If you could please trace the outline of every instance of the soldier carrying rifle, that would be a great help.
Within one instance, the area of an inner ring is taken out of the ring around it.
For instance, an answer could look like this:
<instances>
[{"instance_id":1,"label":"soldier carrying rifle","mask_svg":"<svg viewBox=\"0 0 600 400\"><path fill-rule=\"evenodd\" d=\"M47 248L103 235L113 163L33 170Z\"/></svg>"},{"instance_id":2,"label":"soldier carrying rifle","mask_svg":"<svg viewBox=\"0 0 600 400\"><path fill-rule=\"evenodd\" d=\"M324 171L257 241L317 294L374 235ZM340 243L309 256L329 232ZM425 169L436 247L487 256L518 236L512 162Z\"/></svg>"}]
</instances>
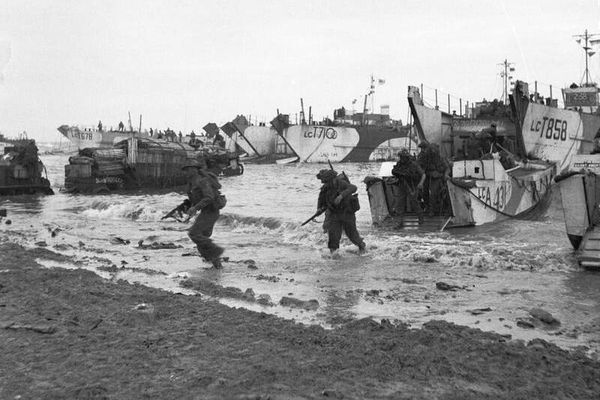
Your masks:
<instances>
[{"instance_id":1,"label":"soldier carrying rifle","mask_svg":"<svg viewBox=\"0 0 600 400\"><path fill-rule=\"evenodd\" d=\"M220 214L219 210L225 206L226 202L225 196L221 194L219 190L221 186L216 175L207 171L205 164L192 160L182 167L188 179L188 194L189 200L185 201L162 218L173 217L177 219L177 215L181 216L185 212L192 218L199 210L200 212L188 232L188 236L196 245L201 256L206 260L212 263L213 268L219 269L222 268L221 256L224 251L224 249L213 242L210 237L212 236L214 226Z\"/></svg>"},{"instance_id":2,"label":"soldier carrying rifle","mask_svg":"<svg viewBox=\"0 0 600 400\"><path fill-rule=\"evenodd\" d=\"M349 182L348 178L344 175L340 176L332 169L323 169L316 176L323 184L320 191L317 208L317 214L325 212L326 216L324 227L328 234L328 247L331 253L335 254L338 252L342 231L344 231L352 243L358 246L360 254L364 252L366 248L364 241L360 236L357 230L355 213L358 209L358 200L353 194L357 192L357 187Z\"/></svg>"}]
</instances>

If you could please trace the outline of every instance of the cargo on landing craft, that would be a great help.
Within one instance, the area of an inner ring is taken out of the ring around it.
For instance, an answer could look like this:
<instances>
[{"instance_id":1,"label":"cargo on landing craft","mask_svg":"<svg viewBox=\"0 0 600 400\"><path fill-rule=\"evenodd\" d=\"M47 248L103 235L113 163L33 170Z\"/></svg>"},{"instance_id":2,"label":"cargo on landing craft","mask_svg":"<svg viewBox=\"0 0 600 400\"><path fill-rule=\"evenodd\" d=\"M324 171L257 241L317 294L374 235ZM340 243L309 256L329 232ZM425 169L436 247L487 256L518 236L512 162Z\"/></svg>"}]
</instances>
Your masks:
<instances>
[{"instance_id":1,"label":"cargo on landing craft","mask_svg":"<svg viewBox=\"0 0 600 400\"><path fill-rule=\"evenodd\" d=\"M110 148L90 148L81 150L77 156L70 157L69 164L65 166L65 191L73 193L87 193L98 194L124 190L172 188L186 185L186 178L181 168L192 160L205 164L208 170L220 176L234 176L243 174L243 167L237 155L227 151L219 146L206 145L199 148L193 147L185 143L138 138L131 138L121 142Z\"/></svg>"}]
</instances>

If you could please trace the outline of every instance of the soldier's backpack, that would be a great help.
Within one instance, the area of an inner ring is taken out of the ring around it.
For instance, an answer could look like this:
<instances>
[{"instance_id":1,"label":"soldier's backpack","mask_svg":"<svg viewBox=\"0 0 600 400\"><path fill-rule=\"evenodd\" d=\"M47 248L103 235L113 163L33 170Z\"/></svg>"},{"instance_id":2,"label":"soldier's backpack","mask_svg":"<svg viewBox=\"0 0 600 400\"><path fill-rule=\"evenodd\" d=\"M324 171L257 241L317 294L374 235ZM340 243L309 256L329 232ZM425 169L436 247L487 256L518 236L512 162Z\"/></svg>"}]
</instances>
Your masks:
<instances>
[{"instance_id":1,"label":"soldier's backpack","mask_svg":"<svg viewBox=\"0 0 600 400\"><path fill-rule=\"evenodd\" d=\"M221 193L220 190L222 186L221 185L218 181L217 177L214 173L210 172L207 174L211 185L217 193L217 196L215 200L215 204L219 210L225 207L227 202L226 196Z\"/></svg>"}]
</instances>

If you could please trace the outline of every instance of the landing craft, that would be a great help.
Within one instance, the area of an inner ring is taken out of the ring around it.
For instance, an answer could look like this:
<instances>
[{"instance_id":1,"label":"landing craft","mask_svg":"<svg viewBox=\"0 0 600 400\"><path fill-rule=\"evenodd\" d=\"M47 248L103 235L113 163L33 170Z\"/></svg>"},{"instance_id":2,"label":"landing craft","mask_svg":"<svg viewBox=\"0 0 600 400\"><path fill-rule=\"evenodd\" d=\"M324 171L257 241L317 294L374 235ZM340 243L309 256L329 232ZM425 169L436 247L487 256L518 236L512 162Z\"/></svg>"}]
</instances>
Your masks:
<instances>
[{"instance_id":1,"label":"landing craft","mask_svg":"<svg viewBox=\"0 0 600 400\"><path fill-rule=\"evenodd\" d=\"M361 113L349 114L342 108L334 112L335 119L318 123L301 123L297 125L291 125L281 130L280 134L292 150L299 158L300 162L324 163L328 161L335 162L365 162L384 159L388 159L411 140L411 131L409 126L404 126L398 121L391 120L387 114L366 114Z\"/></svg>"},{"instance_id":2,"label":"landing craft","mask_svg":"<svg viewBox=\"0 0 600 400\"><path fill-rule=\"evenodd\" d=\"M549 189L555 173L555 164L539 161L524 162L508 169L503 166L498 155L494 153L489 160L466 160L454 162L452 168L452 178L447 181L445 189L442 193L442 207L425 218L424 224L431 228L434 223L434 229L441 229L453 227L482 225L518 216L533 209L549 194ZM375 225L387 225L400 228L393 210L394 196L403 195L394 188L397 184L391 172L395 162L383 162L379 177L366 177L365 181L370 202L372 219ZM404 212L410 226L415 227L416 211L408 204Z\"/></svg>"},{"instance_id":3,"label":"landing craft","mask_svg":"<svg viewBox=\"0 0 600 400\"><path fill-rule=\"evenodd\" d=\"M569 168L562 174L556 177L556 181L560 190L567 235L576 252L576 257L581 266L588 267L600 268L600 154L590 154L586 155L573 155Z\"/></svg>"},{"instance_id":4,"label":"landing craft","mask_svg":"<svg viewBox=\"0 0 600 400\"><path fill-rule=\"evenodd\" d=\"M572 109L577 104L585 104L581 101L575 101L573 95L578 92L591 93L589 89L594 90L594 95L584 102L597 110L597 88L582 87L565 89L566 109L558 108L555 100L547 98L544 103L536 89L533 94L529 94L529 85L524 82L517 81L515 87L516 93L515 98L516 108L520 114L519 119L523 121L521 129L525 151L530 155L537 158L557 162L559 171L567 170L575 154L589 154L593 149L593 142L600 130L600 115L584 112L582 107L578 106L582 111Z\"/></svg>"},{"instance_id":5,"label":"landing craft","mask_svg":"<svg viewBox=\"0 0 600 400\"><path fill-rule=\"evenodd\" d=\"M0 159L0 195L44 194L53 194L48 178L41 175L46 172L45 168L38 155L38 149L34 140L23 137L16 139L9 139L0 134L0 149L2 149Z\"/></svg>"},{"instance_id":6,"label":"landing craft","mask_svg":"<svg viewBox=\"0 0 600 400\"><path fill-rule=\"evenodd\" d=\"M280 136L275 128L262 123L258 125L251 125L247 119L243 115L238 115L235 119L223 125L220 129L240 148L240 152L247 154L246 162L267 163L277 162L279 160L295 157L295 154L286 143L283 137Z\"/></svg>"},{"instance_id":7,"label":"landing craft","mask_svg":"<svg viewBox=\"0 0 600 400\"><path fill-rule=\"evenodd\" d=\"M59 132L75 145L78 150L86 148L111 148L114 144L133 137L140 138L150 138L149 133L141 129L142 116L140 114L140 126L136 132L131 123L131 117L129 114L128 128L126 129L122 122L118 124L118 128L113 130L113 126L105 130L101 122L96 126L62 125L57 128Z\"/></svg>"},{"instance_id":8,"label":"landing craft","mask_svg":"<svg viewBox=\"0 0 600 400\"><path fill-rule=\"evenodd\" d=\"M88 193L92 194L109 193L122 190L173 188L185 185L187 180L181 168L192 159L205 163L209 171L222 176L235 176L243 173L243 167L236 154L228 152L217 146L207 146L196 148L184 143L138 138L131 138L116 144L110 148L88 148L80 150L78 155L69 158L69 164L65 166L65 191L72 193Z\"/></svg>"},{"instance_id":9,"label":"landing craft","mask_svg":"<svg viewBox=\"0 0 600 400\"><path fill-rule=\"evenodd\" d=\"M416 87L409 87L409 102L421 141L440 146L440 154L452 162L452 178L446 180L442 192L436 195L442 196L440 210L427 210L430 215L439 222L439 228L480 225L494 222L521 215L533 209L548 196L552 179L556 174L556 163L529 159L525 155L519 129L520 121L512 122L511 115L522 115L515 111L515 93L511 98L512 113L492 120L471 118L467 116L446 114L438 109L425 106ZM373 224L389 222L396 225L393 207L396 196L404 196L391 173L394 163L383 163L379 177L367 177L365 181L370 201ZM487 132L483 130L474 134L467 131L464 127L485 126L489 123L494 126L516 126L517 129L500 131L492 130L493 134L487 137ZM406 215L416 216L416 212L407 201L406 210L398 210Z\"/></svg>"},{"instance_id":10,"label":"landing craft","mask_svg":"<svg viewBox=\"0 0 600 400\"><path fill-rule=\"evenodd\" d=\"M275 160L284 163L295 161L312 163L341 162L364 162L391 159L403 147L417 145L413 140L411 126L402 125L401 121L391 120L388 105L381 106L381 113L372 113L376 80L380 85L386 82L382 79L375 80L372 75L370 90L366 96L362 113L342 107L333 111L333 119L326 118L322 121L313 121L311 107L306 118L302 98L300 116L293 124L287 114L277 113L269 128L263 124L257 127L248 124L247 120L240 116L230 123L221 127L249 156L269 161ZM367 101L371 99L371 113L367 108Z\"/></svg>"},{"instance_id":11,"label":"landing craft","mask_svg":"<svg viewBox=\"0 0 600 400\"><path fill-rule=\"evenodd\" d=\"M557 162L559 172L567 170L572 163L573 156L579 154L589 154L594 148L594 140L600 133L600 123L598 91L597 83L591 81L588 66L589 57L594 53L591 46L592 40L600 35L590 34L586 30L584 34L576 36L585 53L586 67L583 75L584 79L579 85L574 83L568 88L562 89L564 108L559 108L557 99L552 97L552 87L550 86L549 97L542 96L538 91L538 84L534 81L533 92L526 82L517 81L515 87L519 94L515 97L516 109L520 114L518 118L523 123L521 128L525 151L537 158Z\"/></svg>"},{"instance_id":12,"label":"landing craft","mask_svg":"<svg viewBox=\"0 0 600 400\"><path fill-rule=\"evenodd\" d=\"M415 128L420 142L425 141L439 146L441 155L447 159L455 155L465 156L468 152L466 145L475 135L494 125L497 136L503 138L504 146L514 152L516 137L516 128L510 108L505 102L496 100L490 101L485 100L469 103L448 94L448 102L444 104L438 102L438 89L431 90L435 93L435 100L431 99L432 95L427 96L431 106L425 104L423 90L415 86L408 86L408 101ZM454 103L450 102L455 99Z\"/></svg>"}]
</instances>

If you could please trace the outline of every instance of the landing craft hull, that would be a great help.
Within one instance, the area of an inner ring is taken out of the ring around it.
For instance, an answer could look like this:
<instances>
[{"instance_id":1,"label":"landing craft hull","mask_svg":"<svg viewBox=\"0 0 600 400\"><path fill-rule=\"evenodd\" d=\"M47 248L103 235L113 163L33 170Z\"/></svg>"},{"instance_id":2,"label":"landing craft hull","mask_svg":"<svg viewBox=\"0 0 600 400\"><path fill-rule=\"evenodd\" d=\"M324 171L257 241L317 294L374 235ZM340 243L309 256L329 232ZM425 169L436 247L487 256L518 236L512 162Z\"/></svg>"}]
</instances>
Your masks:
<instances>
[{"instance_id":1,"label":"landing craft hull","mask_svg":"<svg viewBox=\"0 0 600 400\"><path fill-rule=\"evenodd\" d=\"M574 155L581 154L589 154L594 148L593 140L600 131L600 116L536 103L530 101L528 95L528 86L522 82L517 82L516 92L513 98L517 107L526 110L521 112L523 116L522 128L521 128L525 152L537 158L558 163L558 170L563 171L568 168Z\"/></svg>"},{"instance_id":2,"label":"landing craft hull","mask_svg":"<svg viewBox=\"0 0 600 400\"><path fill-rule=\"evenodd\" d=\"M230 176L241 175L244 170L236 155L225 151L217 146L206 146L199 150L187 144L157 140L132 138L109 148L86 148L77 155L69 158L69 164L65 166L65 191L72 193L85 193L98 194L119 191L175 188L186 184L187 179L182 167L192 164L205 164L209 172L222 176Z\"/></svg>"},{"instance_id":3,"label":"landing craft hull","mask_svg":"<svg viewBox=\"0 0 600 400\"><path fill-rule=\"evenodd\" d=\"M582 174L576 174L560 182L559 185L567 235L571 243L576 250L579 246L585 233L590 225L585 193L586 181L586 176Z\"/></svg>"},{"instance_id":4,"label":"landing craft hull","mask_svg":"<svg viewBox=\"0 0 600 400\"><path fill-rule=\"evenodd\" d=\"M453 226L481 225L496 222L513 217L517 217L533 209L549 194L550 186L556 170L555 164L547 163L531 163L527 166L505 171L498 160L471 160L464 163L468 163L465 169L475 168L483 163L488 162L495 171L492 179L455 179L448 181L447 187L452 206L453 217L449 223ZM472 173L467 171L465 176L472 176ZM454 165L454 176L458 175Z\"/></svg>"},{"instance_id":5,"label":"landing craft hull","mask_svg":"<svg viewBox=\"0 0 600 400\"><path fill-rule=\"evenodd\" d=\"M600 128L600 117L589 114L581 114L575 111L555 108L539 104L531 103L528 107L523 123L523 135L525 150L529 153L539 158L558 162L561 171L568 167L574 155L588 153L593 149L593 140Z\"/></svg>"},{"instance_id":6,"label":"landing craft hull","mask_svg":"<svg viewBox=\"0 0 600 400\"><path fill-rule=\"evenodd\" d=\"M76 126L71 126L63 125L58 128L59 132L75 145L77 149L92 148L111 148L114 144L132 137L141 137L146 138L149 136L144 133L132 132L110 131L99 131L94 128L83 128Z\"/></svg>"},{"instance_id":7,"label":"landing craft hull","mask_svg":"<svg viewBox=\"0 0 600 400\"><path fill-rule=\"evenodd\" d=\"M275 129L271 127L261 126L241 126L231 125L231 129L224 128L224 131L231 140L235 144L250 157L261 160L272 161L281 158L288 158L295 155L293 151L286 145L282 137L280 137Z\"/></svg>"},{"instance_id":8,"label":"landing craft hull","mask_svg":"<svg viewBox=\"0 0 600 400\"><path fill-rule=\"evenodd\" d=\"M247 143L250 142L258 154L262 156L276 153L277 141L277 132L272 128L264 126L247 126L243 133L246 140L240 141L240 145L248 154L252 154L252 150Z\"/></svg>"},{"instance_id":9,"label":"landing craft hull","mask_svg":"<svg viewBox=\"0 0 600 400\"><path fill-rule=\"evenodd\" d=\"M407 144L410 139L410 131L407 127L398 128L371 126L367 125L354 127L313 125L302 124L290 126L284 130L283 135L286 141L301 162L321 163L332 162L367 162L378 158L380 154L394 154Z\"/></svg>"},{"instance_id":10,"label":"landing craft hull","mask_svg":"<svg viewBox=\"0 0 600 400\"><path fill-rule=\"evenodd\" d=\"M49 180L41 175L45 168L38 156L38 150L34 140L28 140L7 140L7 142L0 142L0 154L4 155L0 159L0 196L8 195L49 194L53 194Z\"/></svg>"},{"instance_id":11,"label":"landing craft hull","mask_svg":"<svg viewBox=\"0 0 600 400\"><path fill-rule=\"evenodd\" d=\"M594 229L600 222L600 174L600 154L592 154L588 155L574 155L567 172L556 178L560 191L567 235L574 248L589 252L589 245L584 238L594 233ZM600 262L600 254L596 254L596 260ZM581 249L587 245L588 249Z\"/></svg>"},{"instance_id":12,"label":"landing craft hull","mask_svg":"<svg viewBox=\"0 0 600 400\"><path fill-rule=\"evenodd\" d=\"M286 148L285 144L274 128L263 126L248 126L241 133L237 131L229 135L232 140L250 156L267 157L277 155L285 155L290 156L295 154L288 148Z\"/></svg>"},{"instance_id":13,"label":"landing craft hull","mask_svg":"<svg viewBox=\"0 0 600 400\"><path fill-rule=\"evenodd\" d=\"M467 118L463 116L449 114L438 109L430 108L423 103L419 89L413 86L409 86L408 95L408 100L411 112L417 132L421 141L426 141L439 146L441 155L446 158L452 157L462 145L461 140L488 128L493 124L496 125L496 130L498 135L513 140L516 135L516 127L513 121L509 117L485 118Z\"/></svg>"},{"instance_id":14,"label":"landing craft hull","mask_svg":"<svg viewBox=\"0 0 600 400\"><path fill-rule=\"evenodd\" d=\"M496 222L513 217L517 217L533 209L549 195L549 189L556 170L555 163L531 162L525 167L519 167L506 171L497 159L488 160L469 160L456 162L453 166L453 175L457 178L447 181L447 190L452 212L424 218L424 225L430 225L428 219L438 221L445 216L447 221L438 228L482 225ZM390 221L393 225L397 217L393 216L392 208L395 203L394 197L399 193L391 174L394 162L383 163L379 178L368 177L364 180L367 186L373 223L377 225ZM404 218L416 215L414 210L404 210Z\"/></svg>"}]
</instances>

